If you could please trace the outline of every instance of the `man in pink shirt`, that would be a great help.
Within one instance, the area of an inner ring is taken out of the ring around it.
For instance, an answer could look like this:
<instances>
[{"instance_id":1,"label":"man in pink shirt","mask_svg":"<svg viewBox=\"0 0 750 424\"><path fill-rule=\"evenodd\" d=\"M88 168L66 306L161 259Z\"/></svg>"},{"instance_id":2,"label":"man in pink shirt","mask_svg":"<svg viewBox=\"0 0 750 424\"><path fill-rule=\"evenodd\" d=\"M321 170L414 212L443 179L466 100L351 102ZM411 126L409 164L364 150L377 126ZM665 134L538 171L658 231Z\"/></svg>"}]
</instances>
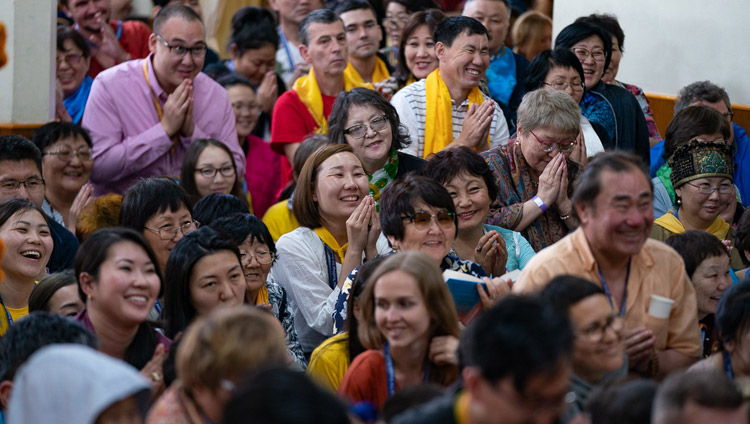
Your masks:
<instances>
[{"instance_id":1,"label":"man in pink shirt","mask_svg":"<svg viewBox=\"0 0 750 424\"><path fill-rule=\"evenodd\" d=\"M245 159L236 137L234 114L224 89L201 72L206 51L205 29L199 17L191 8L177 4L162 8L154 22L154 32L149 39L150 56L145 59L129 61L100 73L93 83L82 125L89 130L93 143L94 166L91 176L97 195L110 192L122 193L137 179L160 175L179 176L185 151L194 139L211 138L224 142L233 154L238 174L243 176Z\"/></svg>"}]
</instances>

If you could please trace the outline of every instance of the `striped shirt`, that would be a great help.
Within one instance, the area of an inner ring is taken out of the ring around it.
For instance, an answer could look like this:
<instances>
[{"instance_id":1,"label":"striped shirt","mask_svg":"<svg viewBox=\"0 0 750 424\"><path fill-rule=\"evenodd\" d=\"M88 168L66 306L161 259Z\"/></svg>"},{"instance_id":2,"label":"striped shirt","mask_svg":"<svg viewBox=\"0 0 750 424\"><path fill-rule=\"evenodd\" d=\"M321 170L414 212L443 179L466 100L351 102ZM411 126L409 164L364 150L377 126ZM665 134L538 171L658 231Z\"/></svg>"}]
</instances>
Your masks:
<instances>
[{"instance_id":1,"label":"striped shirt","mask_svg":"<svg viewBox=\"0 0 750 424\"><path fill-rule=\"evenodd\" d=\"M397 112L403 126L408 129L411 143L400 151L419 157L423 157L426 120L426 93L425 78L403 88L394 95L391 101ZM509 137L508 127L500 106L495 105L494 114L490 128L490 148L507 144ZM469 107L468 99L457 106L452 102L453 140L457 139L461 133L464 119ZM484 101L494 102L491 98L483 93Z\"/></svg>"}]
</instances>

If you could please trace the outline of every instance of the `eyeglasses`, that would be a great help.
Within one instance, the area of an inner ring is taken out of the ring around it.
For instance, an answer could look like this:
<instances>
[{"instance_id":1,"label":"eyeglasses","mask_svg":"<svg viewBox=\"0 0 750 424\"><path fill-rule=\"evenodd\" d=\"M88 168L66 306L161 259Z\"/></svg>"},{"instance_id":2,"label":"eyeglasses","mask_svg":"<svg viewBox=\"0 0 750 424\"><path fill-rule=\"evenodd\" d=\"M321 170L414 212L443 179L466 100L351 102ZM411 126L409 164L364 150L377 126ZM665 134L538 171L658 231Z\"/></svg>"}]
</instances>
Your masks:
<instances>
[{"instance_id":1,"label":"eyeglasses","mask_svg":"<svg viewBox=\"0 0 750 424\"><path fill-rule=\"evenodd\" d=\"M568 141L560 141L560 142L552 140L540 140L533 131L529 131L533 136L541 145L543 151L547 153L551 152L555 150L555 148L559 148L561 152L566 153L571 152L576 144L576 140Z\"/></svg>"},{"instance_id":2,"label":"eyeglasses","mask_svg":"<svg viewBox=\"0 0 750 424\"><path fill-rule=\"evenodd\" d=\"M728 112L726 113L722 113L722 117L724 117L727 121L727 122L731 123L733 120L733 112Z\"/></svg>"},{"instance_id":3,"label":"eyeglasses","mask_svg":"<svg viewBox=\"0 0 750 424\"><path fill-rule=\"evenodd\" d=\"M178 226L168 224L158 229L147 227L143 227L146 229L153 232L158 234L161 240L170 240L174 239L178 235L178 231L185 235L194 230L199 226L199 222L192 220L194 221L187 221Z\"/></svg>"},{"instance_id":4,"label":"eyeglasses","mask_svg":"<svg viewBox=\"0 0 750 424\"><path fill-rule=\"evenodd\" d=\"M408 17L387 17L382 20L384 21L383 22L384 26L390 25L391 26L397 27L401 27L405 26L408 21Z\"/></svg>"},{"instance_id":5,"label":"eyeglasses","mask_svg":"<svg viewBox=\"0 0 750 424\"><path fill-rule=\"evenodd\" d=\"M231 177L235 175L235 170L233 166L224 166L226 167L218 168L208 167L197 169L194 171L200 173L203 177L208 178L214 178L219 171L223 177Z\"/></svg>"},{"instance_id":6,"label":"eyeglasses","mask_svg":"<svg viewBox=\"0 0 750 424\"><path fill-rule=\"evenodd\" d=\"M576 91L584 90L585 84L581 81L575 82L559 81L555 81L551 83L543 83L544 85L552 87L555 90L565 90L569 87Z\"/></svg>"},{"instance_id":7,"label":"eyeglasses","mask_svg":"<svg viewBox=\"0 0 750 424\"><path fill-rule=\"evenodd\" d=\"M367 134L367 129L370 128L374 131L377 132L384 130L388 124L388 119L385 114L372 119L369 124L358 124L348 128L344 130L344 134L348 134L357 139L362 138Z\"/></svg>"},{"instance_id":8,"label":"eyeglasses","mask_svg":"<svg viewBox=\"0 0 750 424\"><path fill-rule=\"evenodd\" d=\"M617 315L611 315L602 323L595 323L585 330L581 331L580 335L586 338L593 343L597 343L603 340L606 331L611 328L614 332L619 334L623 326L623 322L621 317Z\"/></svg>"},{"instance_id":9,"label":"eyeglasses","mask_svg":"<svg viewBox=\"0 0 750 424\"><path fill-rule=\"evenodd\" d=\"M92 159L90 149L87 147L82 147L76 150L65 149L54 151L46 152L42 155L46 156L50 155L55 156L59 159L64 162L70 162L75 157L79 158L80 161L88 161Z\"/></svg>"},{"instance_id":10,"label":"eyeglasses","mask_svg":"<svg viewBox=\"0 0 750 424\"><path fill-rule=\"evenodd\" d=\"M266 250L262 250L260 251L256 251L254 255L248 252L247 253L241 252L241 256L243 259L247 259L248 263L251 263L253 259L257 260L259 264L268 264L272 263L275 257L274 253Z\"/></svg>"},{"instance_id":11,"label":"eyeglasses","mask_svg":"<svg viewBox=\"0 0 750 424\"><path fill-rule=\"evenodd\" d=\"M705 183L696 185L689 182L685 184L687 184L697 188L699 193L709 195L717 191L722 195L728 195L734 193L734 186L731 184L720 184L719 187L714 187L709 184Z\"/></svg>"},{"instance_id":12,"label":"eyeglasses","mask_svg":"<svg viewBox=\"0 0 750 424\"><path fill-rule=\"evenodd\" d=\"M429 228L434 217L439 227L446 229L454 227L455 217L455 213L445 210L441 210L436 214L431 214L423 211L419 211L407 216L402 217L402 219L409 219L417 230L425 230Z\"/></svg>"},{"instance_id":13,"label":"eyeglasses","mask_svg":"<svg viewBox=\"0 0 750 424\"><path fill-rule=\"evenodd\" d=\"M62 55L58 55L56 61L56 65L59 66L63 61L72 66L80 64L80 63L84 56L82 54L72 53Z\"/></svg>"},{"instance_id":14,"label":"eyeglasses","mask_svg":"<svg viewBox=\"0 0 750 424\"><path fill-rule=\"evenodd\" d=\"M24 181L20 181L13 179L9 179L0 181L0 191L6 194L13 194L17 192L22 184L28 192L35 192L43 189L45 183L44 179L37 177L30 177Z\"/></svg>"},{"instance_id":15,"label":"eyeglasses","mask_svg":"<svg viewBox=\"0 0 750 424\"><path fill-rule=\"evenodd\" d=\"M189 52L193 58L201 58L205 57L207 51L207 47L205 45L201 45L193 47L189 47L178 45L171 45L166 41L159 35L157 33L156 37L163 45L169 49L173 57L177 57L182 58Z\"/></svg>"},{"instance_id":16,"label":"eyeglasses","mask_svg":"<svg viewBox=\"0 0 750 424\"><path fill-rule=\"evenodd\" d=\"M581 62L585 61L591 55L596 62L601 62L605 61L606 56L605 51L601 49L597 49L590 51L584 48L571 48L570 50L576 55Z\"/></svg>"}]
</instances>

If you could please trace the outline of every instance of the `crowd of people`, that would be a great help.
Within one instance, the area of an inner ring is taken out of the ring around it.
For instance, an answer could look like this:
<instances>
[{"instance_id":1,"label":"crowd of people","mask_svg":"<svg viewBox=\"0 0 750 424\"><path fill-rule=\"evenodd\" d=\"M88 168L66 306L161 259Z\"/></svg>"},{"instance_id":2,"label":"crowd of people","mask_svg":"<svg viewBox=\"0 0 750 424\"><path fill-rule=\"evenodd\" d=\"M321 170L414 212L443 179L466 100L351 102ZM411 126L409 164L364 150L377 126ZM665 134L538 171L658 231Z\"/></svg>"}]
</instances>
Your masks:
<instances>
[{"instance_id":1,"label":"crowd of people","mask_svg":"<svg viewBox=\"0 0 750 424\"><path fill-rule=\"evenodd\" d=\"M113 0L60 0L58 17L55 120L35 129L30 139L15 134L0 137L0 423L400 423L546 424L655 423L748 423L750 412L750 198L750 138L734 121L729 94L710 80L692 83L679 92L673 119L662 139L643 89L617 79L626 34L613 14L581 16L552 37L552 19L523 1L345 0L270 0L270 10L251 6L223 12L232 18L225 59L209 47L198 0L155 0L151 20L126 19L128 8Z\"/></svg>"}]
</instances>

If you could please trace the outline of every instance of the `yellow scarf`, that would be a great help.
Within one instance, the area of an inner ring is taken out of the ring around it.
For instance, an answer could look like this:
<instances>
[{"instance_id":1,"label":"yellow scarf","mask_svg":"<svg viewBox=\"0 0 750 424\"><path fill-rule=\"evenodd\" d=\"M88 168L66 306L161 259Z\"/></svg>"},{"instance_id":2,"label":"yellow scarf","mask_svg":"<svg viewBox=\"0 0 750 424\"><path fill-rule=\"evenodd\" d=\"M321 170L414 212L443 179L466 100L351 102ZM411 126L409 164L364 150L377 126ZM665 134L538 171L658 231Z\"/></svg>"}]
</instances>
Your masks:
<instances>
[{"instance_id":1,"label":"yellow scarf","mask_svg":"<svg viewBox=\"0 0 750 424\"><path fill-rule=\"evenodd\" d=\"M469 412L468 412L470 400L470 393L463 391L457 397L454 402L454 416L456 423L463 424L470 424Z\"/></svg>"},{"instance_id":2,"label":"yellow scarf","mask_svg":"<svg viewBox=\"0 0 750 424\"><path fill-rule=\"evenodd\" d=\"M654 223L659 225L671 232L675 234L680 234L685 232L686 230L683 225L674 214L668 212L654 221ZM721 240L725 240L731 226L718 215L707 230L705 231L714 235Z\"/></svg>"},{"instance_id":3,"label":"yellow scarf","mask_svg":"<svg viewBox=\"0 0 750 424\"><path fill-rule=\"evenodd\" d=\"M405 84L404 87L409 85L417 81L413 75L411 73L408 79L407 79Z\"/></svg>"},{"instance_id":4,"label":"yellow scarf","mask_svg":"<svg viewBox=\"0 0 750 424\"><path fill-rule=\"evenodd\" d=\"M292 88L297 94L301 101L306 107L313 117L318 128L315 133L322 134L326 134L328 130L327 120L324 115L323 100L313 69L310 69L308 75L298 78L295 82ZM372 89L373 85L363 83L359 84L352 80L351 75L344 74L344 90L348 91L355 87L361 86Z\"/></svg>"},{"instance_id":5,"label":"yellow scarf","mask_svg":"<svg viewBox=\"0 0 750 424\"><path fill-rule=\"evenodd\" d=\"M372 77L372 84L383 81L389 78L390 74L386 65L385 62L376 56L376 62ZM349 62L344 72L345 78L347 78L353 82L358 86L363 86L367 84L350 62Z\"/></svg>"},{"instance_id":6,"label":"yellow scarf","mask_svg":"<svg viewBox=\"0 0 750 424\"><path fill-rule=\"evenodd\" d=\"M257 296L255 300L255 305L268 304L269 304L269 296L267 287L264 283L261 288L259 290L257 294Z\"/></svg>"},{"instance_id":7,"label":"yellow scarf","mask_svg":"<svg viewBox=\"0 0 750 424\"><path fill-rule=\"evenodd\" d=\"M449 91L446 85L440 76L438 68L427 76L425 85L426 87L426 103L427 105L426 114L425 137L422 157L424 158L443 149L453 141L452 103ZM483 95L477 86L469 93L468 98L470 105L473 104L481 105L484 100Z\"/></svg>"},{"instance_id":8,"label":"yellow scarf","mask_svg":"<svg viewBox=\"0 0 750 424\"><path fill-rule=\"evenodd\" d=\"M334 236L324 227L319 227L314 229L315 233L319 236L322 242L333 250L338 256L343 264L345 255L348 247L348 242L341 246L340 247Z\"/></svg>"}]
</instances>

